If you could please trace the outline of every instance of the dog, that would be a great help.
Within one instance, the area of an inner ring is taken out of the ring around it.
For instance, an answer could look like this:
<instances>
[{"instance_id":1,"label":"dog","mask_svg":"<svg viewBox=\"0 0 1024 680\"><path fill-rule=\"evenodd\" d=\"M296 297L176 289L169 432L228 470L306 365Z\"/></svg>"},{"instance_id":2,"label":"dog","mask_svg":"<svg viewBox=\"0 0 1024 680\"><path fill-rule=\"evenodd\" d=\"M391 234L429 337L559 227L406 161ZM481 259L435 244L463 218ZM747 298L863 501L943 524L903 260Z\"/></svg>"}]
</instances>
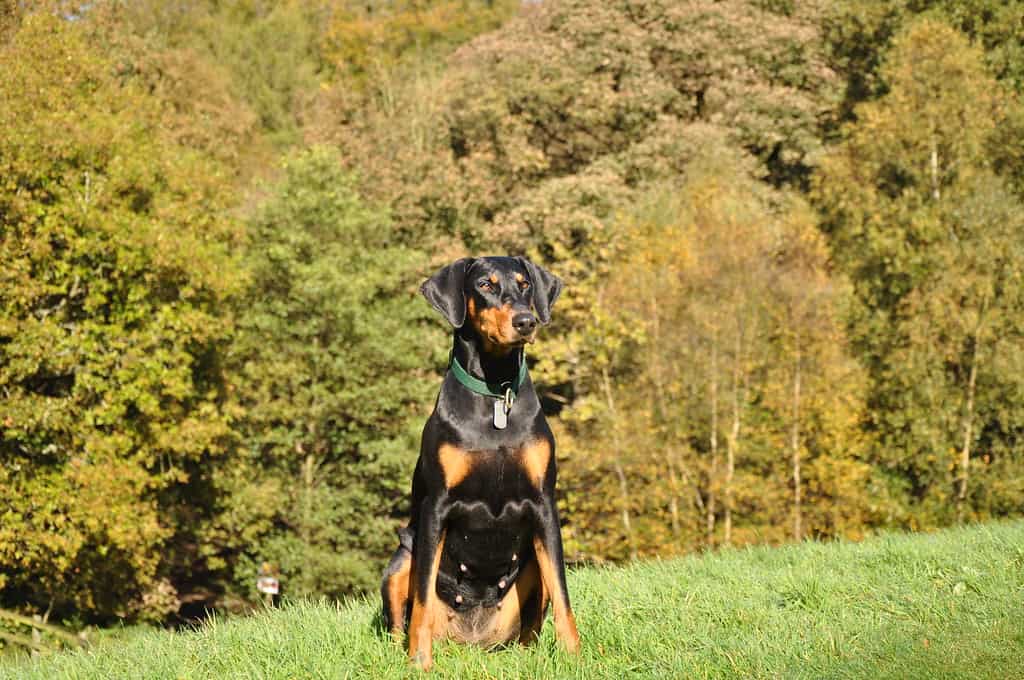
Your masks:
<instances>
[{"instance_id":1,"label":"dog","mask_svg":"<svg viewBox=\"0 0 1024 680\"><path fill-rule=\"evenodd\" d=\"M554 439L527 370L523 348L535 339L538 326L549 323L552 308L562 289L562 280L523 257L463 258L441 269L421 286L421 293L454 328L451 358L432 414L426 422L412 482L410 522L399 533L399 545L384 572L381 590L385 625L399 642L408 627L408 653L411 664L427 670L432 666L432 641L441 637L490 647L516 642L528 644L537 639L550 603L558 640L570 653L579 653L580 639L567 592L560 527L555 498L556 471Z\"/></svg>"}]
</instances>

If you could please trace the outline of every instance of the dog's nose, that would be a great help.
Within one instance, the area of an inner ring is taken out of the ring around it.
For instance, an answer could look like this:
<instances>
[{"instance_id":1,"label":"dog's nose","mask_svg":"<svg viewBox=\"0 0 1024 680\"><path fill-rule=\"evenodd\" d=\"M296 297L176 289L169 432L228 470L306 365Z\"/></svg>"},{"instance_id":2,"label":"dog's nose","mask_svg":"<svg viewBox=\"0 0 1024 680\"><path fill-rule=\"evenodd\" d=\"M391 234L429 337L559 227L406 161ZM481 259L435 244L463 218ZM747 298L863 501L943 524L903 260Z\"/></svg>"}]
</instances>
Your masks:
<instances>
[{"instance_id":1,"label":"dog's nose","mask_svg":"<svg viewBox=\"0 0 1024 680\"><path fill-rule=\"evenodd\" d=\"M533 332L537 325L537 321L533 314L528 312L524 312L516 315L513 317L512 322L513 327L523 336L527 336Z\"/></svg>"}]
</instances>

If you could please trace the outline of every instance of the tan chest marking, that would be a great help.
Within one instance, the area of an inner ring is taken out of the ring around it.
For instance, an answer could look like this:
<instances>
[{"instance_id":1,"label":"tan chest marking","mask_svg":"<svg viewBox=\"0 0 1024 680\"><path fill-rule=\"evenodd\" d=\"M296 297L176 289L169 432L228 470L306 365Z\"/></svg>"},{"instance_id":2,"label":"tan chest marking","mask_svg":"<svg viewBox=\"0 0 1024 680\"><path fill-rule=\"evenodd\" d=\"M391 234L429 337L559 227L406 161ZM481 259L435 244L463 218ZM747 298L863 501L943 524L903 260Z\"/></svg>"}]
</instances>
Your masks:
<instances>
[{"instance_id":1,"label":"tan chest marking","mask_svg":"<svg viewBox=\"0 0 1024 680\"><path fill-rule=\"evenodd\" d=\"M445 481L445 486L450 489L456 486L468 476L474 464L469 453L459 448L449 444L442 444L439 448L438 455Z\"/></svg>"},{"instance_id":2,"label":"tan chest marking","mask_svg":"<svg viewBox=\"0 0 1024 680\"><path fill-rule=\"evenodd\" d=\"M551 449L548 441L542 439L527 444L519 451L519 462L529 479L538 489L542 486L551 458Z\"/></svg>"}]
</instances>

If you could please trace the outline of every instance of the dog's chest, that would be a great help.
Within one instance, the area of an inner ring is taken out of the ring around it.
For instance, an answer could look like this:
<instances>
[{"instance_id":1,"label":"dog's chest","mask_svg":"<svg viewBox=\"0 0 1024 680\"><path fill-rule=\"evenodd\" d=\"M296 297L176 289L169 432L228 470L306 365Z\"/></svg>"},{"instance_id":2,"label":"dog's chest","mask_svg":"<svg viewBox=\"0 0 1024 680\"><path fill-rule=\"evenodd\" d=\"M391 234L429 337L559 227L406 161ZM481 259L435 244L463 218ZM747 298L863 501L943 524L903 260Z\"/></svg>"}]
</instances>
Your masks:
<instances>
[{"instance_id":1,"label":"dog's chest","mask_svg":"<svg viewBox=\"0 0 1024 680\"><path fill-rule=\"evenodd\" d=\"M551 449L534 444L511 451L485 452L465 452L471 461L465 478L448 490L450 502L445 523L446 535L438 579L438 594L455 611L461 613L479 606L495 607L518 579L520 568L533 552L532 539L541 508L540 497L546 460L545 452Z\"/></svg>"},{"instance_id":2,"label":"dog's chest","mask_svg":"<svg viewBox=\"0 0 1024 680\"><path fill-rule=\"evenodd\" d=\"M543 489L552 464L552 442L546 438L533 438L511 446L501 446L491 449L474 449L446 443L440 447L438 456L449 498L455 501L483 502L490 508L495 516L501 515L506 505L522 500L535 499Z\"/></svg>"}]
</instances>

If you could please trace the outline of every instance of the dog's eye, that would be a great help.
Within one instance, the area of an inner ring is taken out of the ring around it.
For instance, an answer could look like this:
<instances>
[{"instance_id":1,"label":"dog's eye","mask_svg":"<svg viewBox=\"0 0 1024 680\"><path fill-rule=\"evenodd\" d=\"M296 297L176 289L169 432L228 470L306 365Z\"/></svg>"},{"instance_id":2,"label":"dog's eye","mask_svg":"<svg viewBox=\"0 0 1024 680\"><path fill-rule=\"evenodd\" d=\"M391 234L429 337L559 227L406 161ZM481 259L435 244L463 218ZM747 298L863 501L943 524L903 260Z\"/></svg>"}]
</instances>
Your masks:
<instances>
[{"instance_id":1,"label":"dog's eye","mask_svg":"<svg viewBox=\"0 0 1024 680\"><path fill-rule=\"evenodd\" d=\"M519 282L519 288L522 292L526 290L530 287L530 283L524 280Z\"/></svg>"},{"instance_id":2,"label":"dog's eye","mask_svg":"<svg viewBox=\"0 0 1024 680\"><path fill-rule=\"evenodd\" d=\"M482 290L491 291L494 289L493 285L490 281L486 280L481 280L478 285Z\"/></svg>"}]
</instances>

